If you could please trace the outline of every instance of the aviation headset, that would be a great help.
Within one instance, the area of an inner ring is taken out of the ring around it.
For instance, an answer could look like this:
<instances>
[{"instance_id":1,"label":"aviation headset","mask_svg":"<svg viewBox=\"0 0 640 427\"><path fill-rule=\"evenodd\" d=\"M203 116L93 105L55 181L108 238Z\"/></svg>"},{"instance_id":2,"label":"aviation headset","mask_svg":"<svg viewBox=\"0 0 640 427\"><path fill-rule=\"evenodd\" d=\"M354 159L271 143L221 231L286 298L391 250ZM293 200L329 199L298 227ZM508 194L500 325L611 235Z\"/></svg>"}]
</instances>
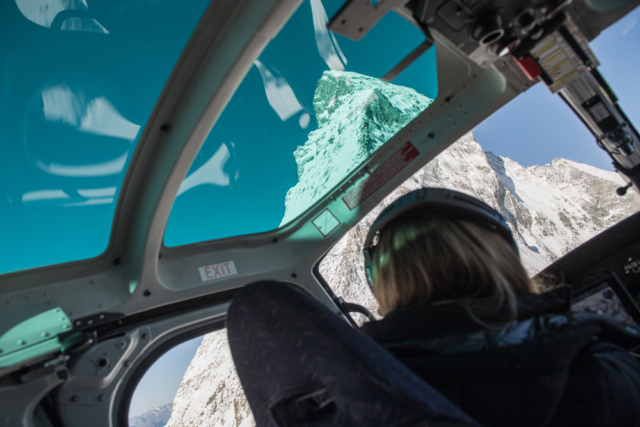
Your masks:
<instances>
[{"instance_id":1,"label":"aviation headset","mask_svg":"<svg viewBox=\"0 0 640 427\"><path fill-rule=\"evenodd\" d=\"M363 251L365 262L365 271L369 286L373 288L373 278L372 274L374 254L380 232L386 225L402 216L409 216L417 210L421 212L436 213L450 219L467 221L496 232L504 237L519 258L519 253L516 243L509 228L504 219L497 211L482 201L458 191L440 188L423 188L411 192L399 198L384 209L371 226L363 247Z\"/></svg>"}]
</instances>

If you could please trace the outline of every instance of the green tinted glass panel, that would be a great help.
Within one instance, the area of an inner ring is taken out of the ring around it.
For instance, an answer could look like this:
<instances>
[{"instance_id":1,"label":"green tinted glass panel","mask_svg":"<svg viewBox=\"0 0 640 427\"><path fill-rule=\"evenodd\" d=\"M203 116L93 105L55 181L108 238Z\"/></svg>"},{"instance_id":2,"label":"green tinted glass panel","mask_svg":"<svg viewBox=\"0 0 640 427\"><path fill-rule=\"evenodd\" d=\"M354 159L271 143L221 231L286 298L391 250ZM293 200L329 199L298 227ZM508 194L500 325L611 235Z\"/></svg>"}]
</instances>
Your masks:
<instances>
[{"instance_id":1,"label":"green tinted glass panel","mask_svg":"<svg viewBox=\"0 0 640 427\"><path fill-rule=\"evenodd\" d=\"M56 307L29 318L14 326L0 336L0 368L6 367L58 349L62 346L56 336L71 331L71 321L60 307Z\"/></svg>"},{"instance_id":2,"label":"green tinted glass panel","mask_svg":"<svg viewBox=\"0 0 640 427\"><path fill-rule=\"evenodd\" d=\"M358 43L327 31L328 19L344 4L342 0L308 0L303 2L278 35L269 44L253 65L213 128L182 183L170 215L165 235L165 245L174 246L271 230L287 223L305 211L341 181L344 177L429 105L437 94L435 47L431 48L390 84L379 80L425 40L424 32L399 15L391 11Z\"/></svg>"},{"instance_id":3,"label":"green tinted glass panel","mask_svg":"<svg viewBox=\"0 0 640 427\"><path fill-rule=\"evenodd\" d=\"M103 252L108 244L118 194L132 154L159 95L176 62L207 5L208 0L172 1L141 1L117 0L93 2L82 0L4 0L0 5L0 206L0 273L93 257Z\"/></svg>"}]
</instances>

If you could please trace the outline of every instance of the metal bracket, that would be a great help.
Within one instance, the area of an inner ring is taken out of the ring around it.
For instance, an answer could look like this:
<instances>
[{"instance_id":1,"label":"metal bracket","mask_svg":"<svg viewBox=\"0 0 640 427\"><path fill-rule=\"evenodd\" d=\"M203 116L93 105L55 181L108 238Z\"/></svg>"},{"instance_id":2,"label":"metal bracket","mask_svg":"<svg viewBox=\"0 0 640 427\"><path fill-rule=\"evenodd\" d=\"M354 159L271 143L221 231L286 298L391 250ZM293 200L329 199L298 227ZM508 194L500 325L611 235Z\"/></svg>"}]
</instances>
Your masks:
<instances>
[{"instance_id":1,"label":"metal bracket","mask_svg":"<svg viewBox=\"0 0 640 427\"><path fill-rule=\"evenodd\" d=\"M68 377L68 370L63 366L56 366L47 374L35 377L30 377L21 378L21 381L12 381L11 383L0 386L0 402L2 402L2 410L0 413L0 425L8 427L29 427L34 426L34 412L39 402L52 390L63 383Z\"/></svg>"},{"instance_id":2,"label":"metal bracket","mask_svg":"<svg viewBox=\"0 0 640 427\"><path fill-rule=\"evenodd\" d=\"M427 39L411 52L402 60L381 78L383 81L390 82L409 66L433 45L433 41L428 39Z\"/></svg>"},{"instance_id":3,"label":"metal bracket","mask_svg":"<svg viewBox=\"0 0 640 427\"><path fill-rule=\"evenodd\" d=\"M328 25L329 30L355 41L361 40L384 16L390 9L402 6L408 0L350 0L341 8L331 20Z\"/></svg>"},{"instance_id":4,"label":"metal bracket","mask_svg":"<svg viewBox=\"0 0 640 427\"><path fill-rule=\"evenodd\" d=\"M110 425L111 419L110 412L114 394L122 378L129 369L131 362L152 342L152 336L149 328L145 326L135 330L123 336L118 336L100 341L78 355L70 368L71 378L60 389L56 396L61 421L65 425L83 425L88 418L95 417L97 425Z\"/></svg>"}]
</instances>

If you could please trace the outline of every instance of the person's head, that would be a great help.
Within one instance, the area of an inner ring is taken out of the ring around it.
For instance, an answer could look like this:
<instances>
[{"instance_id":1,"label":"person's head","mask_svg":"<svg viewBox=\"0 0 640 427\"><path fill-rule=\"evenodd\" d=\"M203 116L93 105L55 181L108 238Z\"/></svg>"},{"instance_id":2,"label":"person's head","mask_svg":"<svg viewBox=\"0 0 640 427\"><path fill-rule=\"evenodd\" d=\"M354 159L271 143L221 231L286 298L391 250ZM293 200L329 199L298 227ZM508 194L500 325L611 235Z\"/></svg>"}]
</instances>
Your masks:
<instances>
[{"instance_id":1,"label":"person's head","mask_svg":"<svg viewBox=\"0 0 640 427\"><path fill-rule=\"evenodd\" d=\"M462 209L455 209L454 203L453 214L447 215L447 209L441 208L430 209L423 206L406 210L378 229L377 240L370 262L372 292L379 303L379 312L384 315L394 310L428 302L455 301L480 317L495 314L506 306L512 317L516 311L516 296L537 291L535 283L530 280L520 261L508 227L503 223L499 231L492 222L478 220L472 215L461 215ZM499 215L484 203L471 199L492 212L501 220ZM432 193L438 196L445 190L432 189ZM460 195L470 200L470 196Z\"/></svg>"}]
</instances>

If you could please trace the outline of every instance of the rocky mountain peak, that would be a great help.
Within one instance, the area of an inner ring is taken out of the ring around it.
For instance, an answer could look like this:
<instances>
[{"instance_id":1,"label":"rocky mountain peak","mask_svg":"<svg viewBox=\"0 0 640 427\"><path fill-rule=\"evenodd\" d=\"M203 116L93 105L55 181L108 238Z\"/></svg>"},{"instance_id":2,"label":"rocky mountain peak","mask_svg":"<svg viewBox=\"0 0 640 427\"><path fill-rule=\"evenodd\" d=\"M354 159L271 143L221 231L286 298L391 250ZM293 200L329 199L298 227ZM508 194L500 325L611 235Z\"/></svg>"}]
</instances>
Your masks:
<instances>
[{"instance_id":1,"label":"rocky mountain peak","mask_svg":"<svg viewBox=\"0 0 640 427\"><path fill-rule=\"evenodd\" d=\"M281 224L285 224L298 215L333 188L350 172L414 118L430 105L433 101L412 89L391 84L378 79L350 72L326 71L318 82L313 103L319 128L310 133L304 145L298 146L293 155L297 165L298 183L288 191L285 201L285 214Z\"/></svg>"}]
</instances>

